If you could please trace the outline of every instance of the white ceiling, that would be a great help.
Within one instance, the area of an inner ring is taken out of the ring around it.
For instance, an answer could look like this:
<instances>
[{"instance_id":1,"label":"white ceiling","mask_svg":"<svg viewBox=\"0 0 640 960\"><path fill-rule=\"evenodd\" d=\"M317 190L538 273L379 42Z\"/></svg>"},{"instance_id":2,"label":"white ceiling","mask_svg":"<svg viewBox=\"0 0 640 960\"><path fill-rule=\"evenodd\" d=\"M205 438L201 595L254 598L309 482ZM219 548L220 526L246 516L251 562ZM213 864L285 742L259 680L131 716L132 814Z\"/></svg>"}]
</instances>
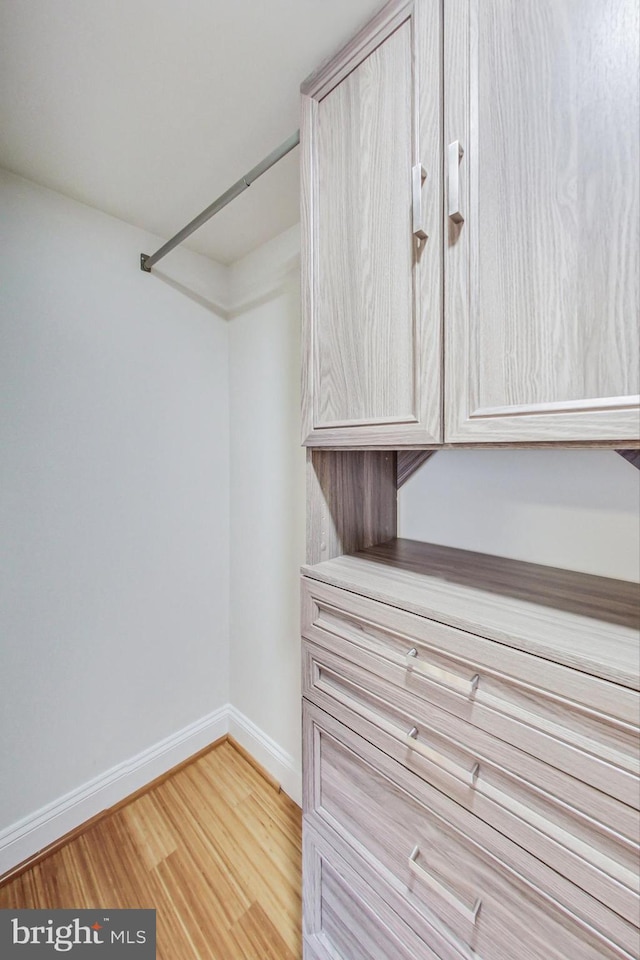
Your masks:
<instances>
[{"instance_id":1,"label":"white ceiling","mask_svg":"<svg viewBox=\"0 0 640 960\"><path fill-rule=\"evenodd\" d=\"M382 5L379 0L107 0L0 0L0 166L93 206L167 239L299 127L299 82L354 33ZM227 264L298 221L298 153L296 149L186 242L189 247Z\"/></svg>"}]
</instances>

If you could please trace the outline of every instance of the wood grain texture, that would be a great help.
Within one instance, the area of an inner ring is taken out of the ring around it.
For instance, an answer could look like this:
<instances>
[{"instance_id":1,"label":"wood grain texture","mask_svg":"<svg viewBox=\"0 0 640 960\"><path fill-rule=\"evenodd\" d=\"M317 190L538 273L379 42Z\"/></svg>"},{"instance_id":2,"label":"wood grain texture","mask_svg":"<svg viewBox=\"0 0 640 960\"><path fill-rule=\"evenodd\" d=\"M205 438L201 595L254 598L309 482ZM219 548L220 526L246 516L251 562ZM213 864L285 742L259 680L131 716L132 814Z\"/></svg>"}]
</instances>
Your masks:
<instances>
[{"instance_id":1,"label":"wood grain texture","mask_svg":"<svg viewBox=\"0 0 640 960\"><path fill-rule=\"evenodd\" d=\"M631 465L636 467L636 469L640 469L640 451L636 450L618 450L616 452L630 463Z\"/></svg>"},{"instance_id":2,"label":"wood grain texture","mask_svg":"<svg viewBox=\"0 0 640 960\"><path fill-rule=\"evenodd\" d=\"M471 569L465 577L447 577L437 569L430 571L394 563L392 557L393 545L385 552L381 544L371 555L345 556L303 568L305 575L428 619L497 641L508 646L572 668L582 673L638 689L638 634L635 605L631 605L623 623L612 623L605 605L599 617L593 605L578 613L572 603L549 603L543 583L546 575L549 593L554 593L554 568L540 567L541 580L529 597L514 596L499 586L492 586L478 569L476 580ZM624 582L610 580L613 604L618 584L624 593L629 585ZM419 553L429 546L410 540L411 548ZM506 561L517 569L518 561Z\"/></svg>"},{"instance_id":3,"label":"wood grain texture","mask_svg":"<svg viewBox=\"0 0 640 960\"><path fill-rule=\"evenodd\" d=\"M411 27L408 20L318 104L317 148L318 184L318 253L319 273L317 278L315 422L335 427L348 422L415 419L414 397L412 281L413 240L407 214L412 204L408 171L412 154Z\"/></svg>"},{"instance_id":4,"label":"wood grain texture","mask_svg":"<svg viewBox=\"0 0 640 960\"><path fill-rule=\"evenodd\" d=\"M412 692L417 713L422 713L421 702L435 705L530 754L636 809L640 801L638 782L638 693L563 666L547 656L542 658L465 631L461 631L333 587L309 580L303 588L303 635L311 641L335 650L341 639L348 639L357 650L350 655L381 677L392 678ZM428 678L427 668L463 680L479 676L473 697L458 694L444 676L439 683ZM416 656L409 672L406 658L407 650L416 648ZM573 644L580 642L582 631L578 631ZM552 634L553 626L549 623L546 632ZM398 674L404 669L404 683Z\"/></svg>"},{"instance_id":5,"label":"wood grain texture","mask_svg":"<svg viewBox=\"0 0 640 960\"><path fill-rule=\"evenodd\" d=\"M522 4L452 0L446 5L445 50L447 105L445 144L459 138L466 150L460 168L465 223L449 226L445 255L446 299L446 440L506 441L636 438L640 435L639 256L639 198L638 7L634 0L559 0Z\"/></svg>"},{"instance_id":6,"label":"wood grain texture","mask_svg":"<svg viewBox=\"0 0 640 960\"><path fill-rule=\"evenodd\" d=\"M541 759L514 748L506 741L490 735L475 725L473 707L469 723L414 695L410 672L394 676L391 671L369 672L352 662L350 644L343 644L342 655L307 642L304 649L303 670L305 696L469 811L512 839L539 859L632 923L637 919L640 907L637 870L640 826L637 811L567 775L561 767L552 766L548 750ZM407 730L418 729L415 738L407 738ZM476 768L475 780L470 784L469 775Z\"/></svg>"},{"instance_id":7,"label":"wood grain texture","mask_svg":"<svg viewBox=\"0 0 640 960\"><path fill-rule=\"evenodd\" d=\"M396 528L396 465L395 454L382 452L326 452L317 450L307 453L307 559L311 564L340 555L346 551L358 550L394 536Z\"/></svg>"},{"instance_id":8,"label":"wood grain texture","mask_svg":"<svg viewBox=\"0 0 640 960\"><path fill-rule=\"evenodd\" d=\"M438 920L454 933L461 951L472 949L486 959L514 956L535 960L564 960L572 956L584 960L632 958L637 942L637 929L609 913L604 921L605 908L482 821L425 785L405 768L329 716L310 705L306 709L305 730L322 792L308 798L313 805L305 808L305 817L326 834L335 834L387 884L388 901L417 933L422 934ZM456 906L414 877L408 861L415 844L420 848L420 865L468 909L480 898L483 903L474 925ZM601 932L603 925L615 930L615 943Z\"/></svg>"},{"instance_id":9,"label":"wood grain texture","mask_svg":"<svg viewBox=\"0 0 640 960\"><path fill-rule=\"evenodd\" d=\"M368 559L427 577L534 603L555 609L587 616L610 623L635 629L640 628L640 584L624 581L454 548L400 538L371 546L364 555Z\"/></svg>"},{"instance_id":10,"label":"wood grain texture","mask_svg":"<svg viewBox=\"0 0 640 960\"><path fill-rule=\"evenodd\" d=\"M400 450L397 455L397 488L400 489L421 466L437 451L431 450L414 451Z\"/></svg>"},{"instance_id":11,"label":"wood grain texture","mask_svg":"<svg viewBox=\"0 0 640 960\"><path fill-rule=\"evenodd\" d=\"M393 448L408 443L441 441L441 165L439 159L440 97L440 4L427 0L421 4L391 3L374 23L303 88L302 159L303 307L303 440L309 446L375 446ZM411 232L411 168L420 161L428 172L422 196L429 240L418 246Z\"/></svg>"},{"instance_id":12,"label":"wood grain texture","mask_svg":"<svg viewBox=\"0 0 640 960\"><path fill-rule=\"evenodd\" d=\"M300 811L286 795L279 793L228 743L224 743L155 788L93 826L83 834L0 889L0 908L47 908L136 907L157 909L157 955L160 960L256 960L299 960L301 954Z\"/></svg>"},{"instance_id":13,"label":"wood grain texture","mask_svg":"<svg viewBox=\"0 0 640 960\"><path fill-rule=\"evenodd\" d=\"M104 819L114 814L121 809L162 784L166 780L175 775L186 766L194 762L220 745L223 741L228 740L237 748L237 743L226 735L199 751L112 806L100 812L23 861L17 864L8 871L0 876L0 887L7 883L77 838Z\"/></svg>"},{"instance_id":14,"label":"wood grain texture","mask_svg":"<svg viewBox=\"0 0 640 960\"><path fill-rule=\"evenodd\" d=\"M415 0L388 0L374 16L366 22L340 50L330 56L311 73L302 83L300 88L302 95L312 97L317 101L321 100L342 81L412 14L415 6Z\"/></svg>"},{"instance_id":15,"label":"wood grain texture","mask_svg":"<svg viewBox=\"0 0 640 960\"><path fill-rule=\"evenodd\" d=\"M302 93L300 108L300 199L301 319L301 440L303 444L313 431L315 382L314 377L314 343L312 318L315 312L315 280L317 276L317 246L314 242L316 230L315 212L317 204L315 161L315 140L314 136L316 101Z\"/></svg>"},{"instance_id":16,"label":"wood grain texture","mask_svg":"<svg viewBox=\"0 0 640 960\"><path fill-rule=\"evenodd\" d=\"M313 889L313 900L305 914L316 919L305 931L305 960L336 960L336 956L348 960L444 960L451 960L448 954L435 954L411 931L380 896L372 890L349 864L308 821L304 828L303 856L304 870L317 881Z\"/></svg>"}]
</instances>

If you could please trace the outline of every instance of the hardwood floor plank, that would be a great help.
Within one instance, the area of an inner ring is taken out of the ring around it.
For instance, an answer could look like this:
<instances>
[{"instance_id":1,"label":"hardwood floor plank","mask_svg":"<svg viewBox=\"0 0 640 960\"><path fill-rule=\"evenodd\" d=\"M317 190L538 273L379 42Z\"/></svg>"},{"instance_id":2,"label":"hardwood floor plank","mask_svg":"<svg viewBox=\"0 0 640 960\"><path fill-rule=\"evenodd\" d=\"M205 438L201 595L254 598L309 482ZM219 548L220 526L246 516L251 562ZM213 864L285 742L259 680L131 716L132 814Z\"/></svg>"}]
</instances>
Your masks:
<instances>
[{"instance_id":1,"label":"hardwood floor plank","mask_svg":"<svg viewBox=\"0 0 640 960\"><path fill-rule=\"evenodd\" d=\"M226 873L236 879L249 901L259 900L270 916L282 911L288 916L290 909L290 891L283 888L278 872L267 851L261 849L244 825L236 810L225 804L224 799L216 790L210 788L205 799L210 812L205 822L216 822L215 847ZM183 790L187 796L192 790L192 783L186 786L182 780L175 790ZM189 774L192 779L198 778L198 771L190 767Z\"/></svg>"},{"instance_id":2,"label":"hardwood floor plank","mask_svg":"<svg viewBox=\"0 0 640 960\"><path fill-rule=\"evenodd\" d=\"M292 951L284 941L277 929L263 910L259 903L255 902L243 916L238 924L234 927L233 932L239 946L247 960L297 960L298 954Z\"/></svg>"},{"instance_id":3,"label":"hardwood floor plank","mask_svg":"<svg viewBox=\"0 0 640 960\"><path fill-rule=\"evenodd\" d=\"M279 828L276 820L263 807L253 795L240 805L237 812L254 844L265 852L269 859L270 866L268 872L263 875L270 885L282 893L278 898L278 912L283 911L288 917L291 924L287 926L295 938L287 942L293 947L296 937L301 934L297 901L297 886L301 871L301 852L299 844L291 841L288 834Z\"/></svg>"},{"instance_id":4,"label":"hardwood floor plank","mask_svg":"<svg viewBox=\"0 0 640 960\"><path fill-rule=\"evenodd\" d=\"M193 813L180 824L182 856L189 858L193 864L194 875L200 869L200 865L207 863L206 873L200 872L199 885L202 894L207 893L209 899L222 902L227 912L227 921L232 924L248 907L251 901L240 878L230 867L228 859L223 853L222 840L227 834L233 808L227 808L219 804L213 811L196 820ZM173 820L177 811L185 806L184 794L190 795L191 790L183 792L175 785L167 785L165 814L169 820Z\"/></svg>"},{"instance_id":5,"label":"hardwood floor plank","mask_svg":"<svg viewBox=\"0 0 640 960\"><path fill-rule=\"evenodd\" d=\"M291 799L276 789L230 742L223 742L148 791L91 825L88 829L0 887L0 908L155 908L157 912L157 957L161 960L298 960L301 956L301 812Z\"/></svg>"},{"instance_id":6,"label":"hardwood floor plank","mask_svg":"<svg viewBox=\"0 0 640 960\"><path fill-rule=\"evenodd\" d=\"M198 770L202 771L219 788L228 804L232 806L249 796L252 791L260 788L263 779L254 767L248 763L244 759L228 742L221 746L219 756L217 751L212 752L207 758L208 763L198 764ZM192 772L194 767L189 768Z\"/></svg>"},{"instance_id":7,"label":"hardwood floor plank","mask_svg":"<svg viewBox=\"0 0 640 960\"><path fill-rule=\"evenodd\" d=\"M180 929L184 931L194 956L201 960L214 960L218 957L234 957L238 954L235 939L229 929L228 918L219 899L213 899L207 895L194 897L191 892L190 883L192 876L190 868L182 859L180 852L176 852L156 868L156 874L167 895L171 900L172 910L163 922L163 929L158 931L158 940L162 934L163 942L165 935L173 941L180 938Z\"/></svg>"},{"instance_id":8,"label":"hardwood floor plank","mask_svg":"<svg viewBox=\"0 0 640 960\"><path fill-rule=\"evenodd\" d=\"M142 796L139 801L123 809L122 813L124 820L135 839L136 845L142 855L147 868L151 870L177 849L177 833L170 828L162 812L161 805L161 796L154 793Z\"/></svg>"}]
</instances>

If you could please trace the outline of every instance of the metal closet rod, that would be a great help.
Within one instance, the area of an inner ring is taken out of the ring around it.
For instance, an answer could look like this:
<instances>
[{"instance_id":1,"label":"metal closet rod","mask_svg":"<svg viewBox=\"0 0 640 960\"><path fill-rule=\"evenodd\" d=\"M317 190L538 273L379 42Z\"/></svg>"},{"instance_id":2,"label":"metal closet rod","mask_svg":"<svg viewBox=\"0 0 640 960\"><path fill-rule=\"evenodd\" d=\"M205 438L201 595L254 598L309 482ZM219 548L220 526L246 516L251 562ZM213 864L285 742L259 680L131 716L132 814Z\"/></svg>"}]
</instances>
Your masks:
<instances>
[{"instance_id":1,"label":"metal closet rod","mask_svg":"<svg viewBox=\"0 0 640 960\"><path fill-rule=\"evenodd\" d=\"M142 271L149 273L155 264L245 190L264 173L299 144L300 140L300 131L298 130L228 189L203 211L155 252L151 255L141 254L140 259L140 266Z\"/></svg>"}]
</instances>

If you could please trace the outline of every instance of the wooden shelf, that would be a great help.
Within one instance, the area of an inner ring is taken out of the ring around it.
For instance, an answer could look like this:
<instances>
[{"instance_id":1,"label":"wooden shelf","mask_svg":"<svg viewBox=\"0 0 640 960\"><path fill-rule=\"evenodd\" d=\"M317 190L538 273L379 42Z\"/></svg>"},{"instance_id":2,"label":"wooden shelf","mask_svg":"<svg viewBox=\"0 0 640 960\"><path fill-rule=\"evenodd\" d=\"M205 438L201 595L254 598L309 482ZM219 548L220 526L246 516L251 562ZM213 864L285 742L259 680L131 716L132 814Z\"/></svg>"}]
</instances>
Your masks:
<instances>
[{"instance_id":1,"label":"wooden shelf","mask_svg":"<svg viewBox=\"0 0 640 960\"><path fill-rule=\"evenodd\" d=\"M638 690L640 590L637 584L404 539L393 539L354 554L341 556L302 568L305 575L448 625L472 632L602 678Z\"/></svg>"}]
</instances>

